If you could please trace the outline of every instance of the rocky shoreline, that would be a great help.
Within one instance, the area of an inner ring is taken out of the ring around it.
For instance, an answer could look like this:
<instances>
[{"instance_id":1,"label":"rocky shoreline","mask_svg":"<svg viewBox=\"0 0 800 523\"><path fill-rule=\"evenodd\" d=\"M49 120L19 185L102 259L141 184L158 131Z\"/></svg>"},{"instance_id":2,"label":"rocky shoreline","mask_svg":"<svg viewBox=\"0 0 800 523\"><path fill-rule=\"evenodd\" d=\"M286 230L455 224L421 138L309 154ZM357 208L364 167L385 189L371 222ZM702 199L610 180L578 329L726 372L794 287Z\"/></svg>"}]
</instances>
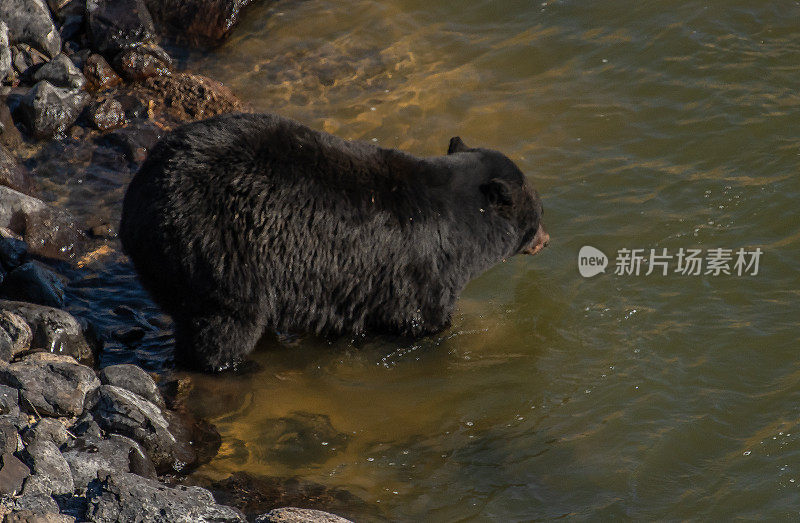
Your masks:
<instances>
[{"instance_id":1,"label":"rocky shoreline","mask_svg":"<svg viewBox=\"0 0 800 523\"><path fill-rule=\"evenodd\" d=\"M65 278L54 269L60 262L79 267L104 255L115 236L115 221L101 218L83 224L64 209L39 199L38 171L68 170L71 159L84 158L129 177L163 133L183 122L247 108L227 88L209 78L175 70L171 56L160 45L164 40L187 45L212 45L225 38L250 0L4 0L0 5L0 357L0 516L7 522L38 521L348 521L338 516L310 509L280 508L258 515L218 503L209 489L179 484L186 474L215 455L221 442L212 426L187 414L180 400L184 383L176 380L159 383L139 366L129 364L99 365L105 341L85 319L77 319L65 310ZM251 485L252 477L238 476L232 483Z\"/></svg>"}]
</instances>

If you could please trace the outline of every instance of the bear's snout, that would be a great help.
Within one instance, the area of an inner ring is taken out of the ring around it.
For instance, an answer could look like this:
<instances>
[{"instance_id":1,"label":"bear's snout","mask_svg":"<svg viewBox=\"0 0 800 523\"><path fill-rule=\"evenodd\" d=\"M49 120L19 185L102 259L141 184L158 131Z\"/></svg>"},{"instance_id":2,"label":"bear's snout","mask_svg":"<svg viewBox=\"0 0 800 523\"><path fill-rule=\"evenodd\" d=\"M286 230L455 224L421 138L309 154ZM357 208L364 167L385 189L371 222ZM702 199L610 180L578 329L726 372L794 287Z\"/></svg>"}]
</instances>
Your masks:
<instances>
[{"instance_id":1,"label":"bear's snout","mask_svg":"<svg viewBox=\"0 0 800 523\"><path fill-rule=\"evenodd\" d=\"M532 241L530 245L523 251L525 254L534 255L536 254L549 245L550 240L550 236L545 230L542 224L540 222L537 232Z\"/></svg>"}]
</instances>

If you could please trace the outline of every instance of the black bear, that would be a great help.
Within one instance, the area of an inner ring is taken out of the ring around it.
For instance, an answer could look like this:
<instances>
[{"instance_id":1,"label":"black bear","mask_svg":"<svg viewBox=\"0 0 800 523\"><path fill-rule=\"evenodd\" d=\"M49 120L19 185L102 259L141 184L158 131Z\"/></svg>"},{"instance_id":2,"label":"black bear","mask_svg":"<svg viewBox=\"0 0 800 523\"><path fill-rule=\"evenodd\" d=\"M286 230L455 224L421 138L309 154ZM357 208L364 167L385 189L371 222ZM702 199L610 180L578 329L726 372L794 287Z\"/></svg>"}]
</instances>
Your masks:
<instances>
[{"instance_id":1,"label":"black bear","mask_svg":"<svg viewBox=\"0 0 800 523\"><path fill-rule=\"evenodd\" d=\"M273 114L233 114L187 124L167 135L153 149L129 185L123 204L120 238L145 287L175 322L177 358L186 364L208 370L221 370L240 362L266 330L333 335L370 333L421 336L447 328L457 297L467 282L506 258L519 253L535 254L550 241L541 224L542 206L539 196L513 162L497 151L468 147L457 137L452 139L446 156L424 158L360 142L343 140Z\"/></svg>"}]
</instances>

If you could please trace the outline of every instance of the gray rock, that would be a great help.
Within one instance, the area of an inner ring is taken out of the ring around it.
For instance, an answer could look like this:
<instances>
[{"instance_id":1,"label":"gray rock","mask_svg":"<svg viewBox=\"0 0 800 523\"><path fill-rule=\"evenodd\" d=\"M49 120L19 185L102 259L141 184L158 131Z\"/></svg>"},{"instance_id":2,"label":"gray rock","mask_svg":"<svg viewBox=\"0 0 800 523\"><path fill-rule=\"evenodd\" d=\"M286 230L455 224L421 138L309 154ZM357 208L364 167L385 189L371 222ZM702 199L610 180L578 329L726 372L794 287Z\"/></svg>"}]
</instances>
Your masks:
<instances>
[{"instance_id":1,"label":"gray rock","mask_svg":"<svg viewBox=\"0 0 800 523\"><path fill-rule=\"evenodd\" d=\"M66 427L56 419L52 418L41 418L36 424L30 427L23 433L22 438L23 442L27 445L31 445L39 441L50 441L58 447L66 443L68 437Z\"/></svg>"},{"instance_id":2,"label":"gray rock","mask_svg":"<svg viewBox=\"0 0 800 523\"><path fill-rule=\"evenodd\" d=\"M74 484L69 465L61 454L57 446L52 441L45 439L40 439L27 446L23 452L23 457L34 473L25 482L24 493L38 493L54 495L72 494L74 490Z\"/></svg>"},{"instance_id":3,"label":"gray rock","mask_svg":"<svg viewBox=\"0 0 800 523\"><path fill-rule=\"evenodd\" d=\"M336 515L318 510L289 507L280 508L274 509L269 512L256 517L255 522L258 523L352 523L352 521Z\"/></svg>"},{"instance_id":4,"label":"gray rock","mask_svg":"<svg viewBox=\"0 0 800 523\"><path fill-rule=\"evenodd\" d=\"M1 84L12 71L11 51L10 47L9 32L7 24L3 21L0 20L0 82Z\"/></svg>"},{"instance_id":5,"label":"gray rock","mask_svg":"<svg viewBox=\"0 0 800 523\"><path fill-rule=\"evenodd\" d=\"M7 419L0 419L0 454L13 453L17 451L20 447L19 442L20 438L16 426Z\"/></svg>"},{"instance_id":6,"label":"gray rock","mask_svg":"<svg viewBox=\"0 0 800 523\"><path fill-rule=\"evenodd\" d=\"M46 80L41 80L31 90L22 97L19 109L21 120L26 126L30 134L40 139L63 135L68 128L73 124L89 101L89 95L83 91L56 87Z\"/></svg>"},{"instance_id":7,"label":"gray rock","mask_svg":"<svg viewBox=\"0 0 800 523\"><path fill-rule=\"evenodd\" d=\"M23 483L30 475L30 469L11 453L5 453L0 456L0 496L7 496L14 495L22 491Z\"/></svg>"},{"instance_id":8,"label":"gray rock","mask_svg":"<svg viewBox=\"0 0 800 523\"><path fill-rule=\"evenodd\" d=\"M155 41L155 30L151 16L143 0L87 0L86 9L89 33L91 37L94 49L110 58L122 51L138 43Z\"/></svg>"},{"instance_id":9,"label":"gray rock","mask_svg":"<svg viewBox=\"0 0 800 523\"><path fill-rule=\"evenodd\" d=\"M95 420L105 431L126 436L140 443L145 450L159 472L180 471L188 464L194 463L196 457L188 442L180 441L171 433L168 420L156 405L140 396L125 389L111 385L102 385L90 402Z\"/></svg>"},{"instance_id":10,"label":"gray rock","mask_svg":"<svg viewBox=\"0 0 800 523\"><path fill-rule=\"evenodd\" d=\"M77 89L81 89L86 82L86 78L70 59L62 53L57 56L37 70L33 77L34 82L45 80L56 86Z\"/></svg>"},{"instance_id":11,"label":"gray rock","mask_svg":"<svg viewBox=\"0 0 800 523\"><path fill-rule=\"evenodd\" d=\"M0 185L5 186L24 193L32 191L34 184L29 172L20 164L16 157L6 150L4 146L0 144ZM7 126L4 122L4 130L1 136L10 135L18 131L11 121ZM5 112L8 112L8 107L4 104ZM10 113L7 118L10 120ZM5 129L9 130L8 134Z\"/></svg>"},{"instance_id":12,"label":"gray rock","mask_svg":"<svg viewBox=\"0 0 800 523\"><path fill-rule=\"evenodd\" d=\"M19 397L19 393L18 389L4 385L0 385L0 416L5 417L17 417L20 415L20 411L18 403Z\"/></svg>"},{"instance_id":13,"label":"gray rock","mask_svg":"<svg viewBox=\"0 0 800 523\"><path fill-rule=\"evenodd\" d=\"M24 42L45 52L52 57L59 53L62 45L61 40L46 4L41 0L3 0L0 4L0 19L4 20L8 26L11 43Z\"/></svg>"},{"instance_id":14,"label":"gray rock","mask_svg":"<svg viewBox=\"0 0 800 523\"><path fill-rule=\"evenodd\" d=\"M106 523L122 521L151 522L239 522L246 521L243 514L234 508L216 504L212 494L203 488L181 486L170 488L156 481L147 479L130 473L98 474L98 479L91 483L88 495L89 503L86 517L89 521Z\"/></svg>"},{"instance_id":15,"label":"gray rock","mask_svg":"<svg viewBox=\"0 0 800 523\"><path fill-rule=\"evenodd\" d=\"M39 262L35 261L30 261L13 270L8 274L0 287L0 296L7 299L28 302L58 308L63 307L64 283L58 275Z\"/></svg>"},{"instance_id":16,"label":"gray rock","mask_svg":"<svg viewBox=\"0 0 800 523\"><path fill-rule=\"evenodd\" d=\"M20 353L29 349L32 341L32 333L31 329L22 317L10 311L0 310L0 362L7 362Z\"/></svg>"},{"instance_id":17,"label":"gray rock","mask_svg":"<svg viewBox=\"0 0 800 523\"><path fill-rule=\"evenodd\" d=\"M0 367L0 383L20 389L20 406L24 411L41 416L79 416L83 411L84 402L87 394L95 390L100 384L91 368L78 364L70 357L41 353L32 355L19 362ZM32 357L41 355L50 357L47 359Z\"/></svg>"},{"instance_id":18,"label":"gray rock","mask_svg":"<svg viewBox=\"0 0 800 523\"><path fill-rule=\"evenodd\" d=\"M102 431L99 426L95 421L91 413L87 411L80 417L70 429L72 434L77 437L89 438L93 437L102 438Z\"/></svg>"},{"instance_id":19,"label":"gray rock","mask_svg":"<svg viewBox=\"0 0 800 523\"><path fill-rule=\"evenodd\" d=\"M120 364L106 367L100 371L99 376L101 383L105 385L112 385L125 389L138 395L148 400L162 409L164 408L164 401L153 378L141 368L135 365L129 364Z\"/></svg>"},{"instance_id":20,"label":"gray rock","mask_svg":"<svg viewBox=\"0 0 800 523\"><path fill-rule=\"evenodd\" d=\"M18 510L6 516L4 523L73 523L76 519L68 515L56 513L49 513L35 512L28 510Z\"/></svg>"},{"instance_id":21,"label":"gray rock","mask_svg":"<svg viewBox=\"0 0 800 523\"><path fill-rule=\"evenodd\" d=\"M28 494L15 499L13 509L23 513L27 512L38 515L51 514L58 514L59 510L58 504L50 495L42 494Z\"/></svg>"},{"instance_id":22,"label":"gray rock","mask_svg":"<svg viewBox=\"0 0 800 523\"><path fill-rule=\"evenodd\" d=\"M75 318L65 311L45 306L22 302L0 300L0 310L9 311L21 317L31 328L33 335L30 347L34 350L41 350L55 354L71 356L80 361L91 361L93 357L91 348L84 337L82 328Z\"/></svg>"},{"instance_id":23,"label":"gray rock","mask_svg":"<svg viewBox=\"0 0 800 523\"><path fill-rule=\"evenodd\" d=\"M97 478L98 471L104 471L116 473L129 472L152 479L156 479L155 468L138 443L124 436L114 434L105 439L92 436L80 437L65 448L62 454L70 467L76 489L86 489L90 483Z\"/></svg>"}]
</instances>

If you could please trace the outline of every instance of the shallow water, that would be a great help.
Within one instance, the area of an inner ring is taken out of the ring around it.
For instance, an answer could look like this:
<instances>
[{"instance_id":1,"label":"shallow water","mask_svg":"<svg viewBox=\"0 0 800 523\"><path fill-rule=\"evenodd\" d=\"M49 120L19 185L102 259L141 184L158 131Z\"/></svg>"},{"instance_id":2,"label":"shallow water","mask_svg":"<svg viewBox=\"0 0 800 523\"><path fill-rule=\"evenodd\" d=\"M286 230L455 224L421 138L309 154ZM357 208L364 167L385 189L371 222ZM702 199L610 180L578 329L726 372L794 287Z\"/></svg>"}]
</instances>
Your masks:
<instances>
[{"instance_id":1,"label":"shallow water","mask_svg":"<svg viewBox=\"0 0 800 523\"><path fill-rule=\"evenodd\" d=\"M800 501L800 369L797 362L800 236L797 225L800 95L800 3L792 1L579 2L305 1L279 1L249 10L230 41L210 54L187 56L185 65L222 81L259 110L274 111L346 138L361 139L423 155L444 154L449 137L460 134L467 143L499 149L515 160L543 195L551 247L538 257L515 257L472 282L462 297L451 330L413 344L377 340L329 345L311 338L287 345L265 338L254 357L261 370L241 377L197 377L197 412L211 417L224 437L221 453L199 472L221 478L238 469L268 475L291 475L352 491L392 520L533 520L571 515L583 518L796 518ZM757 275L615 275L614 264L618 249L718 248L763 250ZM86 276L84 285L96 295L103 287L128 289L103 301L113 314L160 318L137 289L125 259L116 259ZM137 360L156 369L169 358L169 331L150 327L141 343L111 345L112 358ZM585 245L597 247L611 257L606 273L587 279L578 274L578 250ZM315 415L316 429L302 429L309 417L296 412Z\"/></svg>"}]
</instances>

